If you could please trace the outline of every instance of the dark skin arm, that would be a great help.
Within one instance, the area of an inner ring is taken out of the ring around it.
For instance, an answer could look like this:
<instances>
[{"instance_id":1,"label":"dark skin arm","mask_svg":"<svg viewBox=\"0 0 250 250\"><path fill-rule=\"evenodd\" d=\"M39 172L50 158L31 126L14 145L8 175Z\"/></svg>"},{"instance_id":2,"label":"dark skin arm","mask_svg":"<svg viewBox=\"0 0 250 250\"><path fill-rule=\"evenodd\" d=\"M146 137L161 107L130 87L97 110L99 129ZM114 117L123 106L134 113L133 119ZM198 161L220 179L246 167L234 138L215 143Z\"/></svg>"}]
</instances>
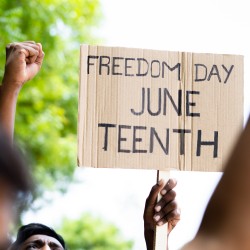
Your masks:
<instances>
[{"instance_id":1,"label":"dark skin arm","mask_svg":"<svg viewBox=\"0 0 250 250\"><path fill-rule=\"evenodd\" d=\"M18 94L25 83L33 78L39 71L42 65L44 54L41 44L29 41L25 42L12 43L6 46L6 62L4 75L2 83L0 90L0 120L2 125L10 139L13 140L14 125L15 117L16 106Z\"/></svg>"},{"instance_id":2,"label":"dark skin arm","mask_svg":"<svg viewBox=\"0 0 250 250\"><path fill-rule=\"evenodd\" d=\"M225 167L225 171L208 204L199 230L193 241L186 245L183 249L188 250L249 250L250 248L250 120L249 118L245 129L242 133Z\"/></svg>"},{"instance_id":3,"label":"dark skin arm","mask_svg":"<svg viewBox=\"0 0 250 250\"><path fill-rule=\"evenodd\" d=\"M144 235L146 243L147 250L154 250L154 241L156 225L160 226L168 222L168 236L172 230L176 225L180 219L180 210L177 203L175 199L176 195L175 191L173 189L177 183L175 179L171 179L165 184L162 179L155 185L152 188L147 199L146 200L144 212ZM157 198L159 193L163 196L158 203Z\"/></svg>"}]
</instances>

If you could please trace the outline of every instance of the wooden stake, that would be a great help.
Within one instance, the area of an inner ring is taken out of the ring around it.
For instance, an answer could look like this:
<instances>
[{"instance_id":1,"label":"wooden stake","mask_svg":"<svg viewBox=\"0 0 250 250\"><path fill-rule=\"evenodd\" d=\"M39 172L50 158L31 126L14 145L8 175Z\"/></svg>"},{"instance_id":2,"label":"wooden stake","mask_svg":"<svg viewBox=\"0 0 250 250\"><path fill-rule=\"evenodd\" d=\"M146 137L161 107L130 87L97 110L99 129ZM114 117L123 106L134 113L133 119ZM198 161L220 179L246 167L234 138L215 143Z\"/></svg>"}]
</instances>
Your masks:
<instances>
[{"instance_id":1,"label":"wooden stake","mask_svg":"<svg viewBox=\"0 0 250 250\"><path fill-rule=\"evenodd\" d=\"M167 250L168 248L168 233L167 235L168 229L168 223L165 224L161 226L156 226L155 235L154 250ZM159 171L158 169L157 174L157 180L158 182L161 178L162 179L166 182L169 180L170 176L170 171ZM159 193L158 200L158 202L161 198L161 195Z\"/></svg>"}]
</instances>

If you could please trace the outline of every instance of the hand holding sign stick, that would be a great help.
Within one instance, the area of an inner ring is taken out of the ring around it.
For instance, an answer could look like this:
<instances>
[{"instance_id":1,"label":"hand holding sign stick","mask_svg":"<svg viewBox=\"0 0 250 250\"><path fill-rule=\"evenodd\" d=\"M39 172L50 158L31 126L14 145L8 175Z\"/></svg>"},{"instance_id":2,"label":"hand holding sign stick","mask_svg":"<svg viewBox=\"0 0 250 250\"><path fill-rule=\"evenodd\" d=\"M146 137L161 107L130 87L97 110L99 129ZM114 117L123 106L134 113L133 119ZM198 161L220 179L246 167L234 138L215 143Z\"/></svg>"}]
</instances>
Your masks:
<instances>
[{"instance_id":1,"label":"hand holding sign stick","mask_svg":"<svg viewBox=\"0 0 250 250\"><path fill-rule=\"evenodd\" d=\"M167 240L166 236L168 236L172 230L176 225L180 219L180 210L177 203L175 199L176 195L175 191L173 189L177 183L175 179L166 179L169 177L165 174L170 172L167 171L161 171L161 177L168 181L166 182L162 179L158 180L157 184L153 186L150 192L145 204L144 217L144 234L147 247L147 250L151 250L155 249L155 245L160 243L166 247L167 241L163 242L160 236L159 230L161 230L163 234L163 239ZM155 240L155 236L157 236L156 242ZM169 221L171 223L165 223ZM160 193L160 198L158 197Z\"/></svg>"},{"instance_id":2,"label":"hand holding sign stick","mask_svg":"<svg viewBox=\"0 0 250 250\"><path fill-rule=\"evenodd\" d=\"M157 250L164 250L168 249L168 244L169 226L171 226L168 222L162 225L157 224L155 230L154 245L154 249ZM170 177L170 171L157 171L157 179L158 181L164 179L164 180L168 180ZM158 196L158 200L159 202L162 198L163 193L161 192Z\"/></svg>"}]
</instances>

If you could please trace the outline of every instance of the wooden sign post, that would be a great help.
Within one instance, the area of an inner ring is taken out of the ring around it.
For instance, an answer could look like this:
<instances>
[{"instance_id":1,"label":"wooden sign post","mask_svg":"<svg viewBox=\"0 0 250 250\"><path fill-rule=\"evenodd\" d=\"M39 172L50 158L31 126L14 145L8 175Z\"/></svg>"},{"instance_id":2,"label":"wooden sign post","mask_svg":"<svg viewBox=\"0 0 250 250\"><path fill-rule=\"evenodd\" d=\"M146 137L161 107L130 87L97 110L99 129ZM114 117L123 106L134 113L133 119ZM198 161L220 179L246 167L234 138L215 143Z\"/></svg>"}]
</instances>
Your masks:
<instances>
[{"instance_id":1,"label":"wooden sign post","mask_svg":"<svg viewBox=\"0 0 250 250\"><path fill-rule=\"evenodd\" d=\"M168 245L168 223L163 224L165 225L160 226L156 226L154 242L154 249L157 250L166 250ZM165 171L159 171L158 169L157 174L157 181L159 181L161 179L165 180L166 183L170 177L170 172L169 170ZM161 198L161 195L159 193L158 198L158 202Z\"/></svg>"},{"instance_id":2,"label":"wooden sign post","mask_svg":"<svg viewBox=\"0 0 250 250\"><path fill-rule=\"evenodd\" d=\"M78 136L78 165L99 168L121 168L154 169L165 171L173 169L189 171L221 171L233 143L243 124L243 56L236 55L204 54L181 52L158 51L138 49L121 48L81 45L80 69L79 105Z\"/></svg>"}]
</instances>

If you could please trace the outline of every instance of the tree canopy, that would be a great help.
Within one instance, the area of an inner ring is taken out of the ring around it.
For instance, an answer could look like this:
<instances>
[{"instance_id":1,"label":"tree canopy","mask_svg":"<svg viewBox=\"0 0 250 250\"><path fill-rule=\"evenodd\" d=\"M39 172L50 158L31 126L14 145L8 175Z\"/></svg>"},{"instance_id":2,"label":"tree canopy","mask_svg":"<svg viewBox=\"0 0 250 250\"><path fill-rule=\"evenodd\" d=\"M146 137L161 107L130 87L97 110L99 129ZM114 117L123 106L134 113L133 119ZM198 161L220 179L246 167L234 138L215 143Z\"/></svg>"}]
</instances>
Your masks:
<instances>
[{"instance_id":1,"label":"tree canopy","mask_svg":"<svg viewBox=\"0 0 250 250\"><path fill-rule=\"evenodd\" d=\"M118 250L131 250L133 245L132 241L127 240L125 241L123 237L115 226L98 218L96 218L88 214L83 214L79 219L73 220L64 219L60 228L58 232L63 236L66 242L67 246L69 250Z\"/></svg>"},{"instance_id":2,"label":"tree canopy","mask_svg":"<svg viewBox=\"0 0 250 250\"><path fill-rule=\"evenodd\" d=\"M45 0L41 1L19 0L0 0L0 46L2 53L0 53L0 77L2 77L5 60L4 48L10 42L31 40L42 44L45 52L45 57L42 69L36 77L30 82L26 83L21 92L18 99L15 128L15 138L20 146L25 151L34 170L36 181L41 192L43 187L50 188L56 187L63 189L65 185L71 178L76 166L76 138L77 124L78 92L79 48L81 43L92 43L96 42L93 32L97 27L102 15L99 0Z\"/></svg>"}]
</instances>

